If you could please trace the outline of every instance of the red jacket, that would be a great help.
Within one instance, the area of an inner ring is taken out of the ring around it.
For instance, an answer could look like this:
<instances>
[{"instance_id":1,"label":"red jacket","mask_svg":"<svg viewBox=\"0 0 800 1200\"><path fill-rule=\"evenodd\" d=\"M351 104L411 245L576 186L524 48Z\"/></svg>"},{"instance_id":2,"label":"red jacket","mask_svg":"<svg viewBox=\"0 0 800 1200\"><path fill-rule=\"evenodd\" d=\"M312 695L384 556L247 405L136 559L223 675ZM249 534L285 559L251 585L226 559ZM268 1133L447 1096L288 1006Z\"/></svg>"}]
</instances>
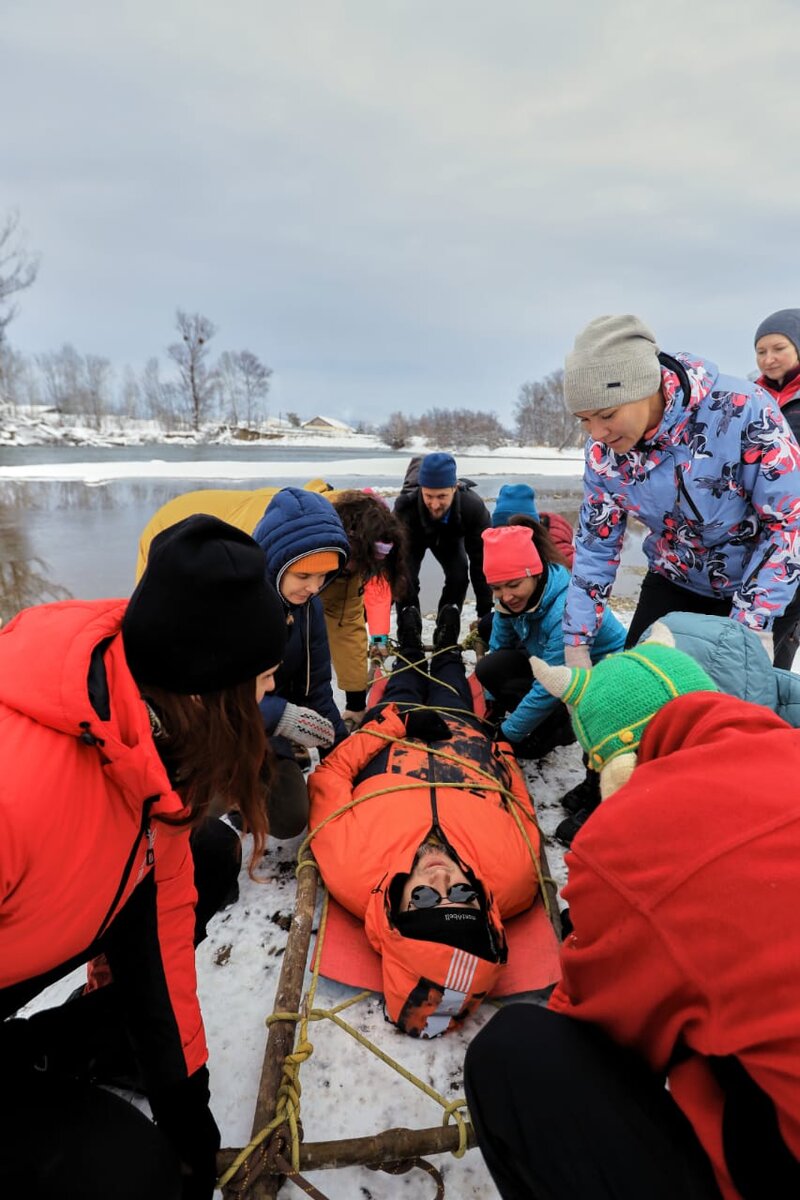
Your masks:
<instances>
[{"instance_id":1,"label":"red jacket","mask_svg":"<svg viewBox=\"0 0 800 1200\"><path fill-rule=\"evenodd\" d=\"M502 921L530 907L538 891L536 870L527 846L498 791L487 790L477 770L460 765L449 766L431 754L427 744L393 742L382 760L378 758L388 742L370 731L396 739L405 739L405 727L394 705L388 705L379 718L362 727L339 745L309 778L311 830L350 799L392 789L350 809L324 827L311 842L326 884L339 902L364 921L369 941L382 958L386 1008L390 1019L414 1036L430 1037L456 1026L488 994L502 969L502 963L489 962L443 944L410 939L399 934L389 919L388 891L396 875L410 872L416 851L435 825L465 867L481 882L489 900L489 915L499 946L506 948ZM446 716L454 739L435 744L444 754L461 755L512 789L524 811L523 823L538 860L539 842L531 802L521 774L511 753L493 755L490 739L453 714ZM448 782L475 782L470 790L448 786ZM373 759L377 760L365 778L357 779Z\"/></svg>"},{"instance_id":2,"label":"red jacket","mask_svg":"<svg viewBox=\"0 0 800 1200\"><path fill-rule=\"evenodd\" d=\"M182 812L182 801L172 789L152 740L148 713L127 667L119 632L125 600L56 603L23 610L0 634L0 1016L10 1015L22 990L35 995L37 976L56 976L86 960L139 885L146 885L149 910L138 922L125 921L125 934L112 930L111 964L134 1025L144 1029L146 1044L136 1046L151 1084L169 1084L195 1072L206 1060L206 1042L197 998L193 944L195 895L188 829L165 825L157 816ZM151 916L158 935L153 939L148 921ZM94 696L88 693L91 664Z\"/></svg>"},{"instance_id":3,"label":"red jacket","mask_svg":"<svg viewBox=\"0 0 800 1200\"><path fill-rule=\"evenodd\" d=\"M775 1105L781 1135L792 1154L800 1160L800 818L796 782L800 775L800 738L773 712L729 696L694 693L671 701L649 723L631 781L603 803L573 842L566 892L575 931L562 946L563 977L550 1000L551 1008L600 1026L618 1043L635 1048L657 1072L669 1068L670 1091L689 1119L713 1163L720 1187L727 1200L740 1196L728 1176L722 1149L722 1096L706 1057L734 1056Z\"/></svg>"}]
</instances>

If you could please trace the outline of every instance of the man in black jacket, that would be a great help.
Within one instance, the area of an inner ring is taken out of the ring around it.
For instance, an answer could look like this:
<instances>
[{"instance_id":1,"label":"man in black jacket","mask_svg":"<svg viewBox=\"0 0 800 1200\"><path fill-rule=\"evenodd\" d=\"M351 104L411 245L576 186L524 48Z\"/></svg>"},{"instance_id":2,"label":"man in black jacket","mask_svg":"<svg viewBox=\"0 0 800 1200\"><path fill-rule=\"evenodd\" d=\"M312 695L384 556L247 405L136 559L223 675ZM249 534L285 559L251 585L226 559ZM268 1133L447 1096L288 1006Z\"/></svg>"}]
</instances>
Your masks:
<instances>
[{"instance_id":1,"label":"man in black jacket","mask_svg":"<svg viewBox=\"0 0 800 1200\"><path fill-rule=\"evenodd\" d=\"M443 569L445 578L438 606L439 612L446 605L454 605L461 611L469 581L473 587L479 617L492 609L492 596L483 574L481 533L491 524L489 512L480 497L472 490L474 484L458 480L455 460L452 455L441 451L425 455L420 464L417 485L403 490L396 500L394 511L406 527L408 535L409 589L407 603L418 604L420 567L426 551L430 550Z\"/></svg>"}]
</instances>

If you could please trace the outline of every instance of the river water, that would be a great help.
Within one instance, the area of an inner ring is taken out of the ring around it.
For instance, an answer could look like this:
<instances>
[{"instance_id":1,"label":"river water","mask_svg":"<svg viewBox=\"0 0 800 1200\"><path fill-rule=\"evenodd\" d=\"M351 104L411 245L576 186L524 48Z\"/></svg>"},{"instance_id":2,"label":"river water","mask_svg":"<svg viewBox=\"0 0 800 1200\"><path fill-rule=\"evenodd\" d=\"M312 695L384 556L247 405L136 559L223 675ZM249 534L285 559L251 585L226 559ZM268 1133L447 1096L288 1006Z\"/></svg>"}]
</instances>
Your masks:
<instances>
[{"instance_id":1,"label":"river water","mask_svg":"<svg viewBox=\"0 0 800 1200\"><path fill-rule=\"evenodd\" d=\"M374 486L388 493L398 491L408 462L408 453L380 454L387 474L337 473L337 462L375 459L375 450L316 447L176 446L112 447L0 447L0 466L34 467L41 464L147 462L175 462L176 476L113 479L99 484L57 479L0 481L0 616L5 622L23 606L70 595L86 599L128 595L132 587L139 534L156 509L179 493L210 487L300 486L296 475L286 470L288 463L299 460L315 464L313 470L337 488ZM574 524L580 501L579 478L530 475L513 477L533 485L540 510L561 512ZM182 478L181 464L227 460L264 463L263 478L237 482L229 477ZM635 595L642 574L641 529L628 531L616 596ZM421 577L421 605L426 612L435 609L443 575L430 555L426 556ZM476 490L491 505L506 477L480 474Z\"/></svg>"}]
</instances>

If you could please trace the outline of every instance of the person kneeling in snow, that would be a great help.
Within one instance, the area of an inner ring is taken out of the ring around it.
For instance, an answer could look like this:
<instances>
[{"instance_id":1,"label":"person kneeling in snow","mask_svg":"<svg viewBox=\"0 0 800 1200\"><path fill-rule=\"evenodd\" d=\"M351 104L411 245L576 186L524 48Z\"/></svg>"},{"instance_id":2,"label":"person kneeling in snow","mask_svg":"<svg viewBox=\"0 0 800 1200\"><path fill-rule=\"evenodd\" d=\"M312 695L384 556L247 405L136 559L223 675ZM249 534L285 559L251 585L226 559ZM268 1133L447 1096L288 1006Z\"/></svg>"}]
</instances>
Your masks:
<instances>
[{"instance_id":1,"label":"person kneeling in snow","mask_svg":"<svg viewBox=\"0 0 800 1200\"><path fill-rule=\"evenodd\" d=\"M458 1026L495 986L508 954L502 921L531 907L538 892L539 839L532 804L509 746L494 744L473 709L471 691L443 609L434 637L434 655L426 672L419 610L408 605L398 619L399 656L407 664L390 677L381 704L373 709L360 729L334 749L310 778L312 846L327 887L341 904L364 921L370 943L381 956L387 1017L410 1036L432 1037Z\"/></svg>"},{"instance_id":2,"label":"person kneeling in snow","mask_svg":"<svg viewBox=\"0 0 800 1200\"><path fill-rule=\"evenodd\" d=\"M800 942L795 915L800 907L800 818L794 782L800 772L798 733L766 708L717 692L710 677L682 651L652 641L604 660L590 671L531 662L536 676L572 707L576 733L600 777L603 802L574 840L566 891L574 930L562 946L562 977L546 1008L509 1005L478 1035L466 1054L466 1094L482 1151L502 1196L584 1200L587 1196L658 1200L771 1200L800 1195Z\"/></svg>"}]
</instances>

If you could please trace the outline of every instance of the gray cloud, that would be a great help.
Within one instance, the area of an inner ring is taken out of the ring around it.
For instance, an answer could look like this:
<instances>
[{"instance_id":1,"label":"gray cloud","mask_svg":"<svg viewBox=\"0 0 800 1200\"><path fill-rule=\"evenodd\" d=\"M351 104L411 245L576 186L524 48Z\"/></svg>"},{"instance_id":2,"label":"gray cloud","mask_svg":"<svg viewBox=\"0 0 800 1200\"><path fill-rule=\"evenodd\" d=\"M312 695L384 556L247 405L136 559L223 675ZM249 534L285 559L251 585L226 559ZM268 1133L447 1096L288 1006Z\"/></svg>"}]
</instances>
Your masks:
<instances>
[{"instance_id":1,"label":"gray cloud","mask_svg":"<svg viewBox=\"0 0 800 1200\"><path fill-rule=\"evenodd\" d=\"M58 0L7 4L4 8L0 206L18 206L43 268L10 334L20 348L33 353L71 340L81 349L138 365L169 342L175 306L206 312L219 326L218 346L251 347L275 368L275 399L282 407L371 416L394 409L471 403L508 414L519 384L556 367L580 325L601 311L638 311L654 326L662 344L704 352L732 371L751 371L751 331L767 311L799 302L793 253L797 240L794 55L800 16L789 4L766 0L756 9L738 0L542 3L507 0L489 8L469 0L346 0L288 5L232 0L224 7L173 0L114 7L90 0L71 10Z\"/></svg>"}]
</instances>

